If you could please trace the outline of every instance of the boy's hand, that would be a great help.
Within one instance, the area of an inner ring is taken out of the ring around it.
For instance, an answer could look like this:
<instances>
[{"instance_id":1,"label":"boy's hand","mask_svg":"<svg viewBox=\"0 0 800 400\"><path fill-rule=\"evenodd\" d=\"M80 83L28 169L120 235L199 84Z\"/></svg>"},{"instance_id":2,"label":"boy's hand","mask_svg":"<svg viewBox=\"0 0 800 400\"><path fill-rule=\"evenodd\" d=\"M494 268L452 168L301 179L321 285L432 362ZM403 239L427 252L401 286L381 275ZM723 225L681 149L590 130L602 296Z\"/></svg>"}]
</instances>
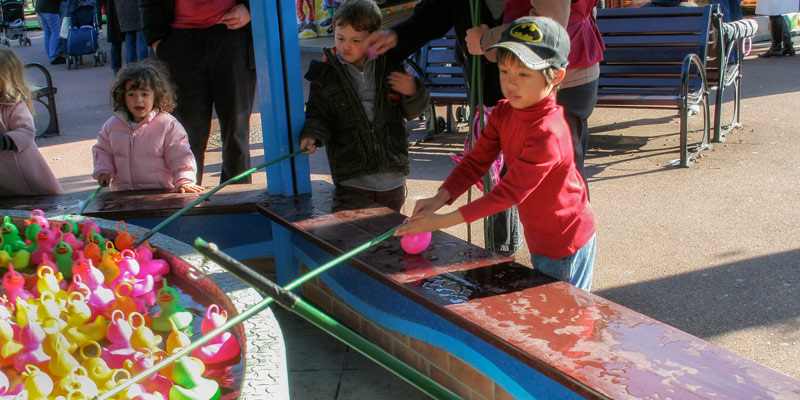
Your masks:
<instances>
[{"instance_id":1,"label":"boy's hand","mask_svg":"<svg viewBox=\"0 0 800 400\"><path fill-rule=\"evenodd\" d=\"M471 28L466 31L465 42L466 42L469 53L473 55L481 55L485 53L481 47L481 40L483 36L489 29L488 25L484 24L479 25L481 26Z\"/></svg>"},{"instance_id":2,"label":"boy's hand","mask_svg":"<svg viewBox=\"0 0 800 400\"><path fill-rule=\"evenodd\" d=\"M97 180L100 186L104 187L108 187L110 183L110 176L107 174L102 174L98 176Z\"/></svg>"},{"instance_id":3,"label":"boy's hand","mask_svg":"<svg viewBox=\"0 0 800 400\"><path fill-rule=\"evenodd\" d=\"M187 183L180 186L180 193L197 193L201 192L205 190L205 188L192 183Z\"/></svg>"},{"instance_id":4,"label":"boy's hand","mask_svg":"<svg viewBox=\"0 0 800 400\"><path fill-rule=\"evenodd\" d=\"M415 215L421 212L426 211L434 212L438 210L450 199L450 195L448 191L444 189L440 189L435 196L418 200L415 204L414 210L412 215Z\"/></svg>"},{"instance_id":5,"label":"boy's hand","mask_svg":"<svg viewBox=\"0 0 800 400\"><path fill-rule=\"evenodd\" d=\"M394 236L401 236L409 234L418 233L430 232L446 228L464 222L461 212L457 210L446 214L437 214L431 211L424 211L410 217L408 223L402 226L395 231Z\"/></svg>"},{"instance_id":6,"label":"boy's hand","mask_svg":"<svg viewBox=\"0 0 800 400\"><path fill-rule=\"evenodd\" d=\"M368 53L373 58L384 53L392 48L396 47L398 43L398 40L396 32L392 30L380 30L371 33L367 38L365 44Z\"/></svg>"},{"instance_id":7,"label":"boy's hand","mask_svg":"<svg viewBox=\"0 0 800 400\"><path fill-rule=\"evenodd\" d=\"M312 138L303 138L300 142L300 148L304 149L308 149L307 150L306 154L313 154L316 150L316 140Z\"/></svg>"},{"instance_id":8,"label":"boy's hand","mask_svg":"<svg viewBox=\"0 0 800 400\"><path fill-rule=\"evenodd\" d=\"M410 96L414 95L417 91L417 85L413 75L409 72L404 73L400 72L393 72L387 77L387 81L391 88L401 94L401 95Z\"/></svg>"}]
</instances>

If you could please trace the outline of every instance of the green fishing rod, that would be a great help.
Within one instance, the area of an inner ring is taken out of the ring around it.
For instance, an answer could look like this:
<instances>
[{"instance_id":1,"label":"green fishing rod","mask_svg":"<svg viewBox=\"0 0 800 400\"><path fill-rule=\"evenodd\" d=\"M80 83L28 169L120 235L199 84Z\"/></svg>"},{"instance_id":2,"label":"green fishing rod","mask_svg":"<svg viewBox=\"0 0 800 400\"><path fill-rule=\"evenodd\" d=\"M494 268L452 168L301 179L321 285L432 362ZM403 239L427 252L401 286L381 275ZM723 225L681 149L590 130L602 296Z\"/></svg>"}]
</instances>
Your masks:
<instances>
[{"instance_id":1,"label":"green fishing rod","mask_svg":"<svg viewBox=\"0 0 800 400\"><path fill-rule=\"evenodd\" d=\"M166 219L144 235L141 239L137 239L133 246L133 249L137 247L167 225L182 215L187 211L196 205L205 200L224 187L245 177L263 168L276 163L296 156L305 153L308 149L302 149L293 153L282 156L249 169L233 177L199 197L194 201Z\"/></svg>"},{"instance_id":2,"label":"green fishing rod","mask_svg":"<svg viewBox=\"0 0 800 400\"><path fill-rule=\"evenodd\" d=\"M83 204L79 210L77 215L82 215L88 205L100 192L103 188L105 186L99 185Z\"/></svg>"},{"instance_id":3,"label":"green fishing rod","mask_svg":"<svg viewBox=\"0 0 800 400\"><path fill-rule=\"evenodd\" d=\"M107 400L115 396L134 384L141 381L206 343L218 335L228 330L261 311L274 301L274 297L270 296L263 299L258 303L229 319L226 323L203 335L188 346L180 349L171 355L152 366L120 384L111 390L94 398L94 400ZM403 223L381 235L328 262L296 279L283 288L284 292L289 291L325 272L345 260L390 237ZM196 238L195 243L196 250L202 254L220 253L213 244L210 245L201 238ZM223 266L229 265L227 261L221 262L217 260L222 256L208 256ZM436 398L455 399L459 398L444 392L442 396ZM248 277L246 283L251 284L255 281ZM229 256L225 255L222 260L232 260ZM428 378L423 376L423 378L415 377L415 381ZM276 296L281 298L286 295L282 293ZM330 321L326 321L327 326L332 323ZM260 277L259 281L266 278Z\"/></svg>"}]
</instances>

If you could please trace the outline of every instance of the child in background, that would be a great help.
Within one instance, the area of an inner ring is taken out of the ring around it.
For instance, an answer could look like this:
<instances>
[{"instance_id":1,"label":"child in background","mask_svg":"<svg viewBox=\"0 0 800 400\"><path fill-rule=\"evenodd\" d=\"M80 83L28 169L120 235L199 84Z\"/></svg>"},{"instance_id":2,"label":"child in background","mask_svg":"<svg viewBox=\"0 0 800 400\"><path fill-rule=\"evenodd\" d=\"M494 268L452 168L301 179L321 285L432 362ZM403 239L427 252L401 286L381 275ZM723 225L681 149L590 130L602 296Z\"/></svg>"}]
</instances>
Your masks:
<instances>
[{"instance_id":1,"label":"child in background","mask_svg":"<svg viewBox=\"0 0 800 400\"><path fill-rule=\"evenodd\" d=\"M480 219L517 204L533 266L543 273L588 291L592 282L595 247L595 222L592 208L588 201L586 186L573 161L574 151L569 128L565 120L562 107L556 104L555 86L563 80L571 42L564 28L548 17L524 17L518 19L504 32L500 43L489 48L496 51L499 64L501 89L506 99L500 101L489 118L487 126L473 148L449 175L434 197L417 201L410 222L396 231L395 235L426 232ZM448 214L435 214L445 204L451 204L467 189L484 175L501 150L504 154L507 172L490 193Z\"/></svg>"},{"instance_id":2,"label":"child in background","mask_svg":"<svg viewBox=\"0 0 800 400\"><path fill-rule=\"evenodd\" d=\"M409 174L408 137L404 124L405 119L413 119L424 111L428 103L428 94L422 82L403 70L402 61L389 53L371 59L367 57L366 37L380 28L382 17L378 7L373 0L348 0L338 7L334 15L336 52L324 48L326 62L312 61L305 78L312 82L306 110L306 121L300 135L300 146L312 154L317 148L325 145L333 181L339 193L355 193L399 212L405 200L405 177Z\"/></svg>"},{"instance_id":3,"label":"child in background","mask_svg":"<svg viewBox=\"0 0 800 400\"><path fill-rule=\"evenodd\" d=\"M157 62L149 61L129 64L120 70L111 92L114 115L105 122L98 135L96 144L93 148L94 168L93 177L103 186L111 185L111 191L161 188L192 193L204 191L203 187L196 185L196 163L189 146L187 134L181 124L169 113L175 106L174 90L164 69Z\"/></svg>"},{"instance_id":4,"label":"child in background","mask_svg":"<svg viewBox=\"0 0 800 400\"><path fill-rule=\"evenodd\" d=\"M0 46L0 196L12 196L58 194L64 192L35 143L35 129L32 115L33 109L30 93L25 80L23 64L9 48Z\"/></svg>"}]
</instances>

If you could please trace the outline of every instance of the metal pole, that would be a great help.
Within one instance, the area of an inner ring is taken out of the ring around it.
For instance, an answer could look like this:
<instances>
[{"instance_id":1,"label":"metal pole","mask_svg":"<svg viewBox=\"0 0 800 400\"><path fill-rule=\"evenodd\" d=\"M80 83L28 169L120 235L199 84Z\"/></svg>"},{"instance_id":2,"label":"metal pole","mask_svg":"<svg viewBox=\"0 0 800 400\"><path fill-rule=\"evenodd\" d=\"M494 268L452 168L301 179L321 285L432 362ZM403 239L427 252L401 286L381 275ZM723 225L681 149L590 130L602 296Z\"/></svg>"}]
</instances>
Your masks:
<instances>
[{"instance_id":1,"label":"metal pole","mask_svg":"<svg viewBox=\"0 0 800 400\"><path fill-rule=\"evenodd\" d=\"M81 207L77 215L82 215L84 211L88 205L99 193L103 188L103 187L104 186L100 185L98 187L89 197L84 203Z\"/></svg>"},{"instance_id":2,"label":"metal pole","mask_svg":"<svg viewBox=\"0 0 800 400\"><path fill-rule=\"evenodd\" d=\"M195 248L202 254L223 267L231 273L254 287L263 294L274 298L278 304L300 316L393 373L421 391L436 399L460 399L456 395L427 376L412 368L376 345L309 304L293 293L281 287L217 249L215 245L210 245L198 238L195 242Z\"/></svg>"}]
</instances>

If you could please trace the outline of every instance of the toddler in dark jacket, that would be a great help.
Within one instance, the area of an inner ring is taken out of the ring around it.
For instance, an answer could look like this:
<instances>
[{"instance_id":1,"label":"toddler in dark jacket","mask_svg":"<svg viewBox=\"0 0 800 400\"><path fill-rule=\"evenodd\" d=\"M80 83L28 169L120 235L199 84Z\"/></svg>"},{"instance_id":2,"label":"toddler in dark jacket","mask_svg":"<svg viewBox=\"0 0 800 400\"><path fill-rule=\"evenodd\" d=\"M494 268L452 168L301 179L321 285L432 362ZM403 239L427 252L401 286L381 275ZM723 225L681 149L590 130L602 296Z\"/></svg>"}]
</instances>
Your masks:
<instances>
[{"instance_id":1,"label":"toddler in dark jacket","mask_svg":"<svg viewBox=\"0 0 800 400\"><path fill-rule=\"evenodd\" d=\"M378 7L373 0L348 0L337 8L334 18L336 48L324 49L325 61L312 61L305 78L311 82L309 99L306 105L306 121L300 135L300 147L312 152L325 145L332 176L337 192L350 192L365 196L399 212L405 200L405 177L409 174L408 136L403 122L419 116L425 109L430 98L422 82L403 69L402 60L390 52L375 58L367 57L366 36L380 28L382 16Z\"/></svg>"}]
</instances>

